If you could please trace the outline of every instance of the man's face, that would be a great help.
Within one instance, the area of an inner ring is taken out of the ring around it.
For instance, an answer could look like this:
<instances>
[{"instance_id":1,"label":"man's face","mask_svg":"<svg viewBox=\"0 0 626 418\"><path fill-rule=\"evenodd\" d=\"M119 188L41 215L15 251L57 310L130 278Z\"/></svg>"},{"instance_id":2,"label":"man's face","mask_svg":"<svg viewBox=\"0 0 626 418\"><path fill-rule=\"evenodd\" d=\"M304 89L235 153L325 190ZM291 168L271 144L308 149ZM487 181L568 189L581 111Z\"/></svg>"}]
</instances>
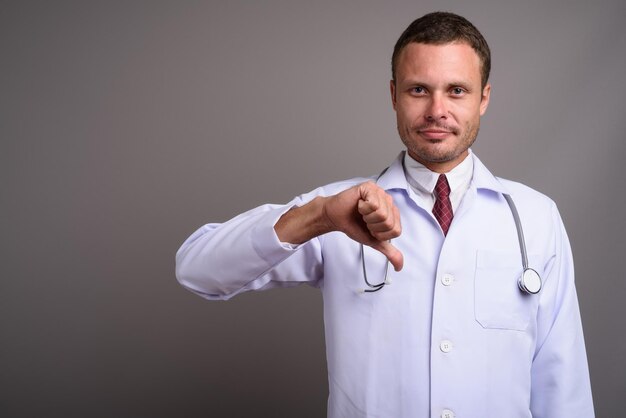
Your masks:
<instances>
[{"instance_id":1,"label":"man's face","mask_svg":"<svg viewBox=\"0 0 626 418\"><path fill-rule=\"evenodd\" d=\"M400 53L396 68L396 81L391 80L391 91L393 107L396 112L398 132L411 157L420 162L430 169L437 172L448 172L465 158L478 133L481 115L485 113L489 101L490 84L481 89L480 59L473 49L465 43L453 43L441 45L410 43Z\"/></svg>"}]
</instances>

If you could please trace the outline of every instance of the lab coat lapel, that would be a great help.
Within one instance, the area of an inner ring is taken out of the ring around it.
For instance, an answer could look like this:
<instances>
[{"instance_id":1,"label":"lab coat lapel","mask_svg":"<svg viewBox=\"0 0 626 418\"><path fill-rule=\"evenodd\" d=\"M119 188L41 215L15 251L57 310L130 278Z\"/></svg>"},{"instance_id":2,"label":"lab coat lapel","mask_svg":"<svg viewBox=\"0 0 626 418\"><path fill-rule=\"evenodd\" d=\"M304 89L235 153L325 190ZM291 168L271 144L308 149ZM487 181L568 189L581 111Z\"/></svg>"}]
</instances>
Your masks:
<instances>
[{"instance_id":1,"label":"lab coat lapel","mask_svg":"<svg viewBox=\"0 0 626 418\"><path fill-rule=\"evenodd\" d=\"M500 194L509 193L506 189L498 179L498 178L493 175L474 153L470 149L471 157L473 160L473 174L470 186L462 200L455 214L455 219L460 219L464 214L472 205L477 196L486 197L498 198Z\"/></svg>"},{"instance_id":2,"label":"lab coat lapel","mask_svg":"<svg viewBox=\"0 0 626 418\"><path fill-rule=\"evenodd\" d=\"M399 190L404 191L410 200L414 202L416 206L423 210L426 214L434 218L427 208L427 202L420 196L415 193L408 183L403 163L406 151L402 151L385 172L380 177L376 183L386 191Z\"/></svg>"}]
</instances>

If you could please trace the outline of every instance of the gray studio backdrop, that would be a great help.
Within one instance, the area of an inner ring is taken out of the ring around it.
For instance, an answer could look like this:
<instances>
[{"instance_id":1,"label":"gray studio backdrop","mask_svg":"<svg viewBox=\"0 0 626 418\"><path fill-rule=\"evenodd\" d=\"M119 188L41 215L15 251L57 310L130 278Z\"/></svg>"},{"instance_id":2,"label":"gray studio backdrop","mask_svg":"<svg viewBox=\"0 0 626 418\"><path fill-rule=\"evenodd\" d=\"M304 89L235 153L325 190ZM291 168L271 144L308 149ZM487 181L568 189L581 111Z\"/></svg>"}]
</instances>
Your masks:
<instances>
[{"instance_id":1,"label":"gray studio backdrop","mask_svg":"<svg viewBox=\"0 0 626 418\"><path fill-rule=\"evenodd\" d=\"M0 174L1 182L0 417L324 417L327 387L320 293L309 287L241 295L228 302L208 302L180 288L174 277L174 253L185 238L204 223L224 220L263 202L285 203L295 195L335 180L380 172L401 149L388 94L391 50L399 34L414 18L433 10L450 10L465 15L483 31L493 51L492 100L474 150L496 175L519 180L551 196L558 203L572 242L596 407L598 417L621 415L626 385L625 281L623 271L625 217L624 160L626 153L624 87L626 68L626 9L624 1L501 2L497 1L301 2L272 0L263 2L139 1L5 1L0 4Z\"/></svg>"}]
</instances>

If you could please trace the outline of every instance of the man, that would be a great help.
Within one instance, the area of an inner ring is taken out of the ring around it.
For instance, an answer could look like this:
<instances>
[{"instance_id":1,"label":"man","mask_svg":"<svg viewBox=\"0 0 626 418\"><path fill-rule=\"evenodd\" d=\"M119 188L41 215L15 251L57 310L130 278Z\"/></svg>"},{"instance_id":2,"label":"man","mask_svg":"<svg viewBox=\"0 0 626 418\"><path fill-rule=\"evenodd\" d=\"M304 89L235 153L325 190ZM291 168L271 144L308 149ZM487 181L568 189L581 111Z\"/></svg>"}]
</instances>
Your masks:
<instances>
[{"instance_id":1,"label":"man","mask_svg":"<svg viewBox=\"0 0 626 418\"><path fill-rule=\"evenodd\" d=\"M400 37L393 52L390 91L400 137L407 148L377 180L353 179L328 185L298 197L286 205L264 205L222 224L208 224L197 231L184 243L177 255L177 277L184 286L209 299L228 299L242 292L306 283L320 287L323 293L330 394L327 413L331 417L593 417L593 407L569 243L556 207L550 199L518 183L494 177L470 150L478 132L480 119L489 104L490 51L480 32L461 16L439 12L426 15L412 23ZM541 276L541 288L523 292L517 282L523 270L516 221L504 195L510 195L519 214L529 266ZM386 273L386 259L395 269Z\"/></svg>"}]
</instances>

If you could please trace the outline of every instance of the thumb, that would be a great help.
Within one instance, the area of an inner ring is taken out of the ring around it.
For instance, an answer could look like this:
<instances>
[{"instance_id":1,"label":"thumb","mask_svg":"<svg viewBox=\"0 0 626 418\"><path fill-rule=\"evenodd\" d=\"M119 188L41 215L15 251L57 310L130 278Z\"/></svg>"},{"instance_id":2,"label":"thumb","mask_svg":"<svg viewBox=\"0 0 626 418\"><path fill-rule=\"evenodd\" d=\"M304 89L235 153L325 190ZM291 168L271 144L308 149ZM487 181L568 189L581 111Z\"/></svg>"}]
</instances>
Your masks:
<instances>
[{"instance_id":1,"label":"thumb","mask_svg":"<svg viewBox=\"0 0 626 418\"><path fill-rule=\"evenodd\" d=\"M376 244L372 245L372 247L382 253L389 261L393 266L395 271L399 271L402 269L404 260L403 255L399 250L388 241L381 241Z\"/></svg>"}]
</instances>

